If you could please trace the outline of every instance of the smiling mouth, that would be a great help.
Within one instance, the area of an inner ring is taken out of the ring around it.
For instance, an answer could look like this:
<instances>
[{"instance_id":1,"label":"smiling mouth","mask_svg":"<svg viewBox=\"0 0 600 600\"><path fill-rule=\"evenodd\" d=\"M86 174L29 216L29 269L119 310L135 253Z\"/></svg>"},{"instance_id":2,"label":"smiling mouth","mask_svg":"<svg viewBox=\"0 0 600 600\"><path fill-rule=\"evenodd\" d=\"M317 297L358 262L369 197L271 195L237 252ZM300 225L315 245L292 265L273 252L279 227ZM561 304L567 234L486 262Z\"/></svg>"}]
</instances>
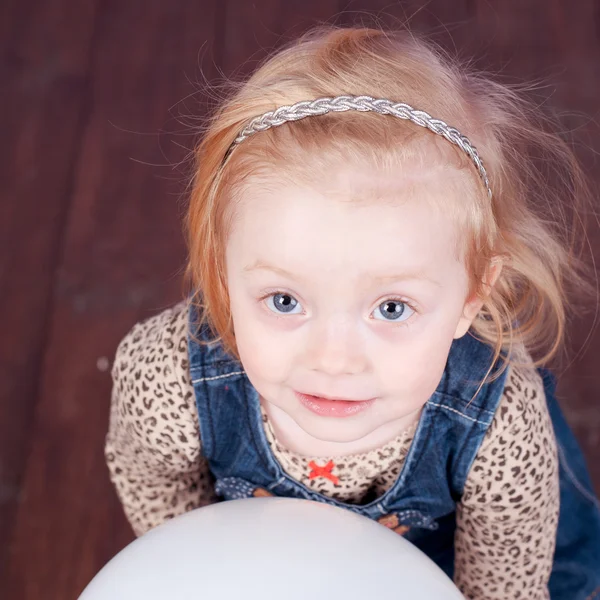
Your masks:
<instances>
[{"instance_id":1,"label":"smiling mouth","mask_svg":"<svg viewBox=\"0 0 600 600\"><path fill-rule=\"evenodd\" d=\"M368 409L374 402L375 398L367 400L353 400L331 399L294 392L302 405L312 412L320 416L333 417L349 417L364 411Z\"/></svg>"}]
</instances>

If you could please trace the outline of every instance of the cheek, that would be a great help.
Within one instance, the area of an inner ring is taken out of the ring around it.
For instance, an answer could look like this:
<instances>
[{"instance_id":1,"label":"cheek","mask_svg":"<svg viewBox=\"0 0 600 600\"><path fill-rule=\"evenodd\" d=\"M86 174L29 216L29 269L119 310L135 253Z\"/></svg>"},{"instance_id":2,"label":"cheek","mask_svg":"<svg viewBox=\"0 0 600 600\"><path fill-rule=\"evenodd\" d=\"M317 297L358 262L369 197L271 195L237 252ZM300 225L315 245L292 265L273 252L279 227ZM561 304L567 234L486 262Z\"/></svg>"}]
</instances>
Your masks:
<instances>
[{"instance_id":1,"label":"cheek","mask_svg":"<svg viewBox=\"0 0 600 600\"><path fill-rule=\"evenodd\" d=\"M424 404L437 388L444 371L453 337L450 335L445 338L433 338L422 335L413 338L408 342L401 344L397 352L387 352L384 361L379 363L378 371L389 374L389 385L385 387L396 392L404 401L415 405Z\"/></svg>"},{"instance_id":2,"label":"cheek","mask_svg":"<svg viewBox=\"0 0 600 600\"><path fill-rule=\"evenodd\" d=\"M257 380L264 380L272 382L278 382L285 379L287 371L287 361L282 350L282 344L276 342L276 338L265 335L264 328L256 325L254 321L248 320L237 323L234 317L234 324L236 339L242 365L249 376Z\"/></svg>"},{"instance_id":3,"label":"cheek","mask_svg":"<svg viewBox=\"0 0 600 600\"><path fill-rule=\"evenodd\" d=\"M235 290L231 295L231 306L233 326L242 365L249 375L253 374L256 378L273 382L280 382L285 380L294 357L289 355L294 347L290 341L291 331L286 328L284 323L274 324L254 300L239 290Z\"/></svg>"}]
</instances>

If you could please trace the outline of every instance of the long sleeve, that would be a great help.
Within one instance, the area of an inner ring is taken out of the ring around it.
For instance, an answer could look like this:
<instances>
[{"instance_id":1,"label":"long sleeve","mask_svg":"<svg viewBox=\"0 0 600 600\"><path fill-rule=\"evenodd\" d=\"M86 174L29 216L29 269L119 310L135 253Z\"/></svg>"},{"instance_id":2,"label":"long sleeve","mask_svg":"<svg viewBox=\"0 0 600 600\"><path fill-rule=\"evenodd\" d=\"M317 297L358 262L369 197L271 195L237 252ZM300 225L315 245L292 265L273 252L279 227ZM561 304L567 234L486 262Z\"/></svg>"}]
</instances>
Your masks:
<instances>
[{"instance_id":1,"label":"long sleeve","mask_svg":"<svg viewBox=\"0 0 600 600\"><path fill-rule=\"evenodd\" d=\"M552 567L559 513L559 474L556 442L546 403L542 379L534 370L510 367L503 397L470 471L462 498L457 507L457 529L455 539L455 582L468 600L549 600L548 583Z\"/></svg>"},{"instance_id":2,"label":"long sleeve","mask_svg":"<svg viewBox=\"0 0 600 600\"><path fill-rule=\"evenodd\" d=\"M216 501L213 481L206 460L202 457L197 414L188 370L186 333L186 308L182 303L134 326L118 346L112 370L113 383L109 427L105 447L105 454L110 476L134 532L139 536L168 519L197 507Z\"/></svg>"}]
</instances>

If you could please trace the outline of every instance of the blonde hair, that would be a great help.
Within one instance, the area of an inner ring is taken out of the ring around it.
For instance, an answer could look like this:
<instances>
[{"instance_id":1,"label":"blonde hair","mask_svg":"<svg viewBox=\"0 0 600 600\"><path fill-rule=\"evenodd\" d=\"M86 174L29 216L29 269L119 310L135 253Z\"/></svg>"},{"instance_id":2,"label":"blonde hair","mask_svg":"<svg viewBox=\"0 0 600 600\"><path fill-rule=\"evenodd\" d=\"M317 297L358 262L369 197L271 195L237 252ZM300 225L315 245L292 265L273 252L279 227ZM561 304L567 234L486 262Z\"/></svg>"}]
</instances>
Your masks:
<instances>
[{"instance_id":1,"label":"blonde hair","mask_svg":"<svg viewBox=\"0 0 600 600\"><path fill-rule=\"evenodd\" d=\"M469 332L494 349L494 362L503 353L504 367L493 376L497 378L509 364L524 364L512 359L512 347L522 344L534 357L533 366L547 365L564 347L568 314L565 307L585 304L598 293L590 282L594 272L576 251L575 242L587 240L583 220L592 202L587 182L571 148L552 129L556 123L514 89L473 71L429 41L404 29L388 31L379 28L319 26L272 55L219 106L209 121L196 151L196 162L186 223L189 257L186 281L203 322L209 323L216 337L209 342L222 341L224 350L239 360L232 324L225 272L225 246L235 218L235 202L247 185L276 168L277 177L294 179L307 174L301 169L316 166L309 158L318 156L322 167L348 160L370 161L377 165L396 166L412 152L423 156L432 141L450 160L471 176L479 191L454 202L444 198L440 205L458 226L456 254L462 258L469 277L469 298L476 294L484 303ZM394 117L362 112L328 113L259 132L243 142L224 160L234 139L253 118L283 105L337 95L365 95L406 103L450 124L471 140L485 163L493 195L490 201L471 161L458 149L429 130ZM502 260L504 267L491 291L486 285L489 266L496 260ZM570 229L564 207L572 208L574 216Z\"/></svg>"}]
</instances>

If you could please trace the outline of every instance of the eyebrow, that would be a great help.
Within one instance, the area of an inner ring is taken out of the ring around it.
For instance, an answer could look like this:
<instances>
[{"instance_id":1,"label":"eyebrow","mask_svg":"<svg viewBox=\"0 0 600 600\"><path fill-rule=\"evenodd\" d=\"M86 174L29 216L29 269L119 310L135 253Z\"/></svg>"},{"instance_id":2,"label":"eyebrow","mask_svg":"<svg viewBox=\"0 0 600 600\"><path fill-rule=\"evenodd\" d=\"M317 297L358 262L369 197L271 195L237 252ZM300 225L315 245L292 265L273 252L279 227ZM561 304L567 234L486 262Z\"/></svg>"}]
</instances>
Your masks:
<instances>
[{"instance_id":1,"label":"eyebrow","mask_svg":"<svg viewBox=\"0 0 600 600\"><path fill-rule=\"evenodd\" d=\"M431 283L438 287L442 287L442 285L421 272L408 272L404 274L375 276L366 274L363 277L375 283L387 284L399 281L405 281L412 280L423 281ZM245 266L243 270L244 273L249 273L260 270L270 271L277 274L292 280L299 279L291 273L282 268L271 265L257 259L253 264Z\"/></svg>"}]
</instances>

